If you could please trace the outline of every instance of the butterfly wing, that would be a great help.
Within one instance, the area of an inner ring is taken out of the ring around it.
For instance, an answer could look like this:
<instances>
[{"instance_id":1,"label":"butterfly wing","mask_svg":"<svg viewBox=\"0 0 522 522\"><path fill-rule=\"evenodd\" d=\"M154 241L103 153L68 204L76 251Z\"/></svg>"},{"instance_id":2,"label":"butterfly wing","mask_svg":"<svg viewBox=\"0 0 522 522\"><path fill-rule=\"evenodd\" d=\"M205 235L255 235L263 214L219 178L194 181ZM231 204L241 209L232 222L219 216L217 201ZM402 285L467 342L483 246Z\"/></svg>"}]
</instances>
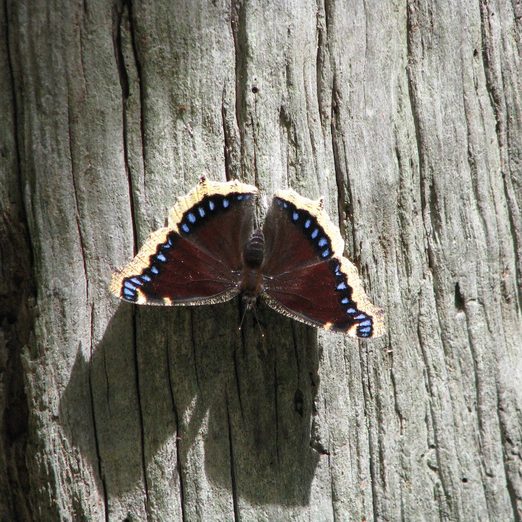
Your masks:
<instances>
[{"instance_id":1,"label":"butterfly wing","mask_svg":"<svg viewBox=\"0 0 522 522\"><path fill-rule=\"evenodd\" d=\"M356 267L343 256L344 243L338 231L322 208L322 204L300 196L292 190L276 193L267 215L263 230L265 238L265 258L262 268L265 299L270 306L282 313L305 323L331 330L344 332L352 336L367 338L382 335L384 328L382 310L373 305L365 294Z\"/></svg>"},{"instance_id":2,"label":"butterfly wing","mask_svg":"<svg viewBox=\"0 0 522 522\"><path fill-rule=\"evenodd\" d=\"M169 214L168 226L154 232L147 240L134 259L121 271L113 275L111 290L114 294L124 300L140 304L177 305L198 304L209 304L228 300L238 294L242 261L242 248L252 229L256 187L238 182L213 182L202 178L197 186L186 196L180 199Z\"/></svg>"}]
</instances>

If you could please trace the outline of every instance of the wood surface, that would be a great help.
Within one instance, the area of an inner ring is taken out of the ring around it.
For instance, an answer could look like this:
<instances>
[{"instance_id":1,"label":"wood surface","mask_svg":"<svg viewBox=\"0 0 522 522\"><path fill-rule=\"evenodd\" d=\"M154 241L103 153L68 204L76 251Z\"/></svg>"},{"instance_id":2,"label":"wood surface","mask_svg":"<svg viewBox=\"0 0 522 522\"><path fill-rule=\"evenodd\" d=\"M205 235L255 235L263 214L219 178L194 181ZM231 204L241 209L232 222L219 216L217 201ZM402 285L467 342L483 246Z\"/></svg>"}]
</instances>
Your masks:
<instances>
[{"instance_id":1,"label":"wood surface","mask_svg":"<svg viewBox=\"0 0 522 522\"><path fill-rule=\"evenodd\" d=\"M388 0L200 1L4 0L0 5L0 520L268 520L522 520L522 4L508 0ZM164 225L170 207L204 174L214 180L238 179L257 185L264 196L258 210L261 219L272 193L287 186L308 197L325 196L325 207L345 238L347 255L358 267L370 298L387 313L387 333L381 340L364 342L304 326L261 306L258 311L265 338L251 315L240 333L238 301L208 307L178 308L137 307L116 301L107 288L113 271L124 266L152 231Z\"/></svg>"}]
</instances>

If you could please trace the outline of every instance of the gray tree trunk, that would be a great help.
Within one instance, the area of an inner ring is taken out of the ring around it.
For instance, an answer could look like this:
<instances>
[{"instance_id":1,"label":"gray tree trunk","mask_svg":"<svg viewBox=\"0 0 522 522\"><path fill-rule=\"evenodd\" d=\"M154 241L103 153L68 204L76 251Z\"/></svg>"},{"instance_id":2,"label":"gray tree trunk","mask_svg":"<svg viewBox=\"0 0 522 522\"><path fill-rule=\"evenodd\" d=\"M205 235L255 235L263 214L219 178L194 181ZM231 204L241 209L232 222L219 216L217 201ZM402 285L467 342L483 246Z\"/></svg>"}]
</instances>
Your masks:
<instances>
[{"instance_id":1,"label":"gray tree trunk","mask_svg":"<svg viewBox=\"0 0 522 522\"><path fill-rule=\"evenodd\" d=\"M5 520L522 520L522 221L522 130L521 3L508 0L345 1L331 0L260 1L6 0L0 6L0 396L2 434L0 446L0 519ZM240 336L238 302L199 308L140 308L118 302L107 290L112 271L126 263L152 230L163 225L169 207L204 174L214 179L239 178L256 184L266 196L286 185L314 198L324 194L327 211L338 221L350 257L358 265L371 298L387 312L387 335L379 341L361 342L314 330L260 307L265 339L251 321Z\"/></svg>"}]
</instances>

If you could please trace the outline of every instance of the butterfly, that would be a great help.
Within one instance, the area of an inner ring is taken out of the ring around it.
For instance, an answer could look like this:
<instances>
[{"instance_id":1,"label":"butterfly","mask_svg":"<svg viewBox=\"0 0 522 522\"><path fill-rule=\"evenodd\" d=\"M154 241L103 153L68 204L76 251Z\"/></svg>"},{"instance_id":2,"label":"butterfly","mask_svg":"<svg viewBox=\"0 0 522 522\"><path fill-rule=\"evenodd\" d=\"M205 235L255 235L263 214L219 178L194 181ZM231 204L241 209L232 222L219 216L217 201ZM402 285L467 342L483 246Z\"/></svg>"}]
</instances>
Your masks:
<instances>
[{"instance_id":1,"label":"butterfly","mask_svg":"<svg viewBox=\"0 0 522 522\"><path fill-rule=\"evenodd\" d=\"M114 274L110 287L115 296L132 303L155 305L199 305L225 302L240 294L247 309L254 307L260 297L276 311L310 325L344 333L354 337L366 338L382 336L384 328L383 311L372 304L365 293L356 268L343 254L344 241L324 210L322 202L302 197L292 190L284 190L275 194L266 214L263 227L254 229L254 213L258 188L238 181L216 182L202 177L196 187L187 195L181 198L169 213L168 226L152 233L133 260L122 270Z\"/></svg>"}]
</instances>

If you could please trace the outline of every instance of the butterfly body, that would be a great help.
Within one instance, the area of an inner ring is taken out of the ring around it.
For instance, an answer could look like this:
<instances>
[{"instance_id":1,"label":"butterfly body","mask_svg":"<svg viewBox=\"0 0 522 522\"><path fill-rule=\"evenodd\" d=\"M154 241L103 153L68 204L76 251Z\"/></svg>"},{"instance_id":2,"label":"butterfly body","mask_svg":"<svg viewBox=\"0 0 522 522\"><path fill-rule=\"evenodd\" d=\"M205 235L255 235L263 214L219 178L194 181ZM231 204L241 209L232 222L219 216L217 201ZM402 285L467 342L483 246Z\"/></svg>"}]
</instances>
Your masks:
<instances>
[{"instance_id":1,"label":"butterfly body","mask_svg":"<svg viewBox=\"0 0 522 522\"><path fill-rule=\"evenodd\" d=\"M194 190L179 200L170 213L168 226L153 233L130 264L112 277L111 289L120 298L138 304L181 305L211 304L229 300L239 294L247 308L252 308L260 296L275 310L305 323L363 338L373 337L383 334L383 312L371 303L365 294L356 267L343 256L344 242L322 208L322 204L302 197L290 190L275 194L262 228L253 230L256 187L235 181L224 183L208 181L203 178Z\"/></svg>"},{"instance_id":2,"label":"butterfly body","mask_svg":"<svg viewBox=\"0 0 522 522\"><path fill-rule=\"evenodd\" d=\"M263 291L263 284L262 265L264 257L264 237L263 233L260 229L256 229L247 241L243 250L243 268L241 274L240 291L243 301L248 308L252 308Z\"/></svg>"}]
</instances>

